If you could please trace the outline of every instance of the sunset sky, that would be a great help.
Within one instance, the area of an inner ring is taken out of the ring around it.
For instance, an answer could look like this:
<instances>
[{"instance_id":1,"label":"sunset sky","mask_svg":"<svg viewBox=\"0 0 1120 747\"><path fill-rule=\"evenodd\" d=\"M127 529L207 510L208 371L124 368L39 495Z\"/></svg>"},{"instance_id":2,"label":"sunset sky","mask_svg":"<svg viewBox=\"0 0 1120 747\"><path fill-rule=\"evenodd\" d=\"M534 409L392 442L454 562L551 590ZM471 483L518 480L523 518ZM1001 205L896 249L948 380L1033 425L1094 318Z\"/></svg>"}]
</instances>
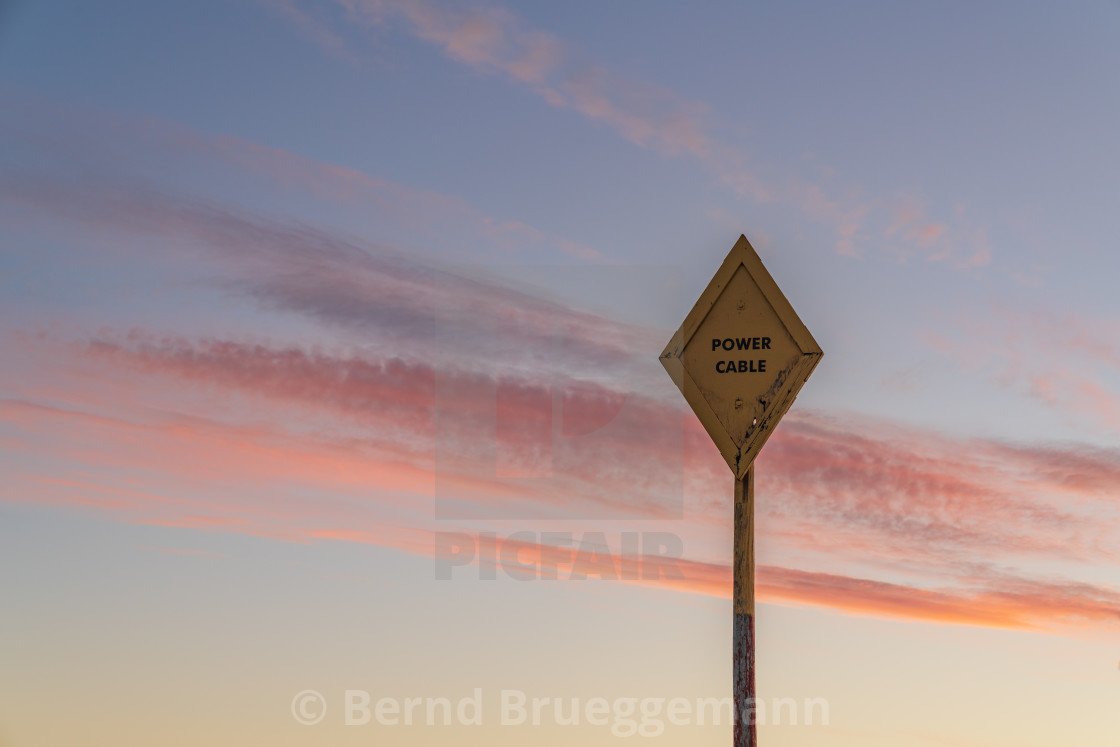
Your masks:
<instances>
[{"instance_id":1,"label":"sunset sky","mask_svg":"<svg viewBox=\"0 0 1120 747\"><path fill-rule=\"evenodd\" d=\"M0 706L0 745L410 745L729 744L731 722L696 724L697 700L731 696L732 475L657 358L740 234L746 234L825 355L757 461L757 669L766 747L1115 747L1120 726L1120 3L677 3L628 1L488 5L419 0L15 1L0 4ZM539 725L502 723L501 693L609 705L608 724L558 724L550 702ZM454 708L480 692L482 724L379 723L377 702L446 698ZM664 723L660 734L626 736L626 702L662 705L677 697L693 707L691 724ZM346 691L369 694L370 723L347 723Z\"/></svg>"}]
</instances>

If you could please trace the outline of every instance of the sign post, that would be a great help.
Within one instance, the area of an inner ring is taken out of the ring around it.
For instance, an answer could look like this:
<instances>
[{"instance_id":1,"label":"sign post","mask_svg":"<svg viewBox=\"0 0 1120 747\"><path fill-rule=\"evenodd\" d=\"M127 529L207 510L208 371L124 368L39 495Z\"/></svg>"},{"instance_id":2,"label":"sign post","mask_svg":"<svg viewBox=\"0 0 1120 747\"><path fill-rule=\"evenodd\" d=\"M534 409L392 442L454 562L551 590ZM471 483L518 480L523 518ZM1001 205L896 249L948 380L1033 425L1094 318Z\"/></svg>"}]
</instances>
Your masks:
<instances>
[{"instance_id":1,"label":"sign post","mask_svg":"<svg viewBox=\"0 0 1120 747\"><path fill-rule=\"evenodd\" d=\"M778 287L745 236L741 236L659 358L734 473L734 576L733 679L735 710L734 747L756 747L754 648L754 459L824 354Z\"/></svg>"}]
</instances>

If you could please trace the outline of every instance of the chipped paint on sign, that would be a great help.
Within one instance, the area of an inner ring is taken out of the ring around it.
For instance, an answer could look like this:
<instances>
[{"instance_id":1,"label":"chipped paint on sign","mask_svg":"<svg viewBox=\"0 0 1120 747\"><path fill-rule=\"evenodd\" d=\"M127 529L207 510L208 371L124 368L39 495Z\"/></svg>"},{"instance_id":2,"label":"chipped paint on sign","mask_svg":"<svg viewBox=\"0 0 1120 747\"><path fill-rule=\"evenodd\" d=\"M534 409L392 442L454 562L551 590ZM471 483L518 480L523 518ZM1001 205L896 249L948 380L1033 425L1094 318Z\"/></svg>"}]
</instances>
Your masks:
<instances>
[{"instance_id":1,"label":"chipped paint on sign","mask_svg":"<svg viewBox=\"0 0 1120 747\"><path fill-rule=\"evenodd\" d=\"M737 477L742 477L818 362L823 352L771 277L745 236L741 236L661 356L662 362Z\"/></svg>"}]
</instances>

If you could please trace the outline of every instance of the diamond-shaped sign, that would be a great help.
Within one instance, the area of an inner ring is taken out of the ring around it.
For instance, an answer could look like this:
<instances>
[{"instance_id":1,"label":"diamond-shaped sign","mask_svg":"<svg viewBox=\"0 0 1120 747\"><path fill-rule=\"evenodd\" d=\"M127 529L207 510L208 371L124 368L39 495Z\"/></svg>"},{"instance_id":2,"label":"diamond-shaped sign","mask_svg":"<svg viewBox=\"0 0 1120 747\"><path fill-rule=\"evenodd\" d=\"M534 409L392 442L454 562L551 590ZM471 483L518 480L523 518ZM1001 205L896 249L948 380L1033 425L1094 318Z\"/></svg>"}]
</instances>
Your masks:
<instances>
[{"instance_id":1,"label":"diamond-shaped sign","mask_svg":"<svg viewBox=\"0 0 1120 747\"><path fill-rule=\"evenodd\" d=\"M761 262L745 236L741 236L661 355L661 361L738 478L743 478L757 454L806 381L823 353Z\"/></svg>"}]
</instances>

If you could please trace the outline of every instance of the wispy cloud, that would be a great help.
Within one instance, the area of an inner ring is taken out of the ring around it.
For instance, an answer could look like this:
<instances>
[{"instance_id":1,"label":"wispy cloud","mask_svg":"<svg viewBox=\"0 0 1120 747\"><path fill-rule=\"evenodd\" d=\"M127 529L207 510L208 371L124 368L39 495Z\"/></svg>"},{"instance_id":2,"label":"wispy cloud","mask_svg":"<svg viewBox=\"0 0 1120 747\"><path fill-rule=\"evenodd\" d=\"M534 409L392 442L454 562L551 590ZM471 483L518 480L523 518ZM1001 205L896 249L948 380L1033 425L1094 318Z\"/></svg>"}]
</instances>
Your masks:
<instances>
[{"instance_id":1,"label":"wispy cloud","mask_svg":"<svg viewBox=\"0 0 1120 747\"><path fill-rule=\"evenodd\" d=\"M105 267L170 263L210 305L216 288L236 312L215 331L179 321L177 330L92 318L60 325L49 335L9 341L21 360L50 360L31 376L14 364L3 371L0 423L8 457L6 498L102 511L121 520L307 542L329 538L369 541L412 552L430 552L433 504L443 479L456 497L504 511L533 504L554 520L572 521L617 509L647 520L681 515L649 496L668 496L659 483L683 484L683 517L673 524L688 541L689 591L726 589L729 476L702 430L689 418L649 351L661 348L663 333L611 320L478 272L466 273L391 246L225 204L196 200L123 177L103 178L95 168L8 171L0 181L4 207L24 225L81 235L83 249ZM767 597L872 614L908 614L920 618L1022 626L1056 618L1036 609L1047 594L1086 619L1104 621L1110 590L1076 581L1024 581L1035 567L1055 565L1088 575L1115 561L1120 456L1108 449L952 439L937 433L849 415L795 412L788 415L758 463L760 560L773 569ZM213 154L238 168L344 199L346 186L389 197L396 191L360 174L241 143L191 136L180 147ZM1069 335L1069 348L1104 364L1114 361L1116 347L1095 333ZM909 218L896 228L934 244L942 235ZM552 476L546 485L504 478L502 472ZM963 618L968 603L988 611ZM98 239L112 249L96 257ZM441 443L453 458L440 464Z\"/></svg>"},{"instance_id":2,"label":"wispy cloud","mask_svg":"<svg viewBox=\"0 0 1120 747\"><path fill-rule=\"evenodd\" d=\"M422 365L225 342L154 338L136 333L115 340L95 339L84 348L70 348L88 368L86 375L126 382L131 391L143 391L144 380L180 394L180 407L197 407L182 381L202 386L208 408L234 403L256 421L263 417L276 422L248 427L179 415L158 415L153 422L136 422L17 402L5 403L0 416L32 450L35 432L75 477L46 479L31 474L12 481L13 495L112 512L125 520L300 541L331 539L370 542L422 553L430 552L431 513L390 497L396 493L435 496L436 469L432 456L435 371ZM932 433L865 419L794 413L782 425L758 465L760 556L770 568L759 571L763 600L824 606L860 614L1007 627L1047 626L1073 620L1105 623L1110 590L1081 582L1037 581L995 569L1049 562L1088 568L1109 566L1119 526L1112 486L1120 483L1119 455L1098 449L1027 446L980 440L963 444ZM496 502L552 504L554 517L578 517L581 501L644 499L641 489L627 493L652 465L672 457L651 433L673 413L653 400L631 401L638 420L580 456L587 471L581 479L536 486L503 482L493 469L485 480L477 471L443 474L472 495ZM726 470L711 450L692 447L705 437L695 425L687 430L687 511L673 526L688 540L684 579L658 582L669 589L726 596L727 562L704 550L707 538L727 528ZM599 387L575 389L564 398L576 429L596 427L595 411L617 394ZM471 450L471 403L445 403L456 417L444 418L457 449ZM145 475L152 482L191 486L180 496L103 483L111 473ZM314 500L261 498L280 482L314 491ZM448 389L465 400L477 396L475 386L463 378ZM344 496L364 493L378 500L356 504ZM790 570L821 567L851 569L848 573ZM395 527L412 539L399 548ZM199 490L217 497L200 501L189 496ZM314 424L289 433L291 421ZM358 428L338 428L339 421L356 421ZM528 378L519 387L540 389ZM293 405L307 414L294 418ZM593 421L581 426L581 412Z\"/></svg>"},{"instance_id":3,"label":"wispy cloud","mask_svg":"<svg viewBox=\"0 0 1120 747\"><path fill-rule=\"evenodd\" d=\"M336 23L360 26L378 37L388 29L400 29L439 48L446 57L483 73L500 76L558 108L574 111L615 131L628 142L664 155L693 158L734 194L760 202L787 205L834 230L834 251L857 259L874 252L901 262L916 260L941 263L963 270L985 267L992 262L993 250L983 228L969 224L960 214L933 217L916 196L907 194L867 196L851 186L838 186L835 178L814 182L752 157L751 148L720 138L718 116L709 105L632 76L621 75L553 34L533 28L511 11L497 5L462 6L430 0L336 0L344 15Z\"/></svg>"},{"instance_id":4,"label":"wispy cloud","mask_svg":"<svg viewBox=\"0 0 1120 747\"><path fill-rule=\"evenodd\" d=\"M65 443L52 450L75 474L59 477L12 473L4 499L100 512L133 523L210 532L234 533L292 542L346 541L377 545L434 558L434 532L450 526L425 524L422 511L408 511L409 500L394 507L385 500L393 489L424 492L425 476L395 482L391 463L368 460L372 452L354 445L326 444L303 438L296 441L259 428L254 432L179 419L145 425L21 403L0 403L0 423L15 423L77 445L96 440L102 445L67 453ZM902 584L856 575L764 564L758 568L758 594L761 602L821 607L851 614L939 623L1020 629L1062 630L1071 627L1114 627L1120 623L1120 590L1096 584L1056 579L1033 579L1004 572L974 571L933 579L935 586ZM676 562L681 575L634 581L666 590L728 598L731 576L729 561L700 561L685 557ZM545 548L563 576L571 572L572 549L520 542L519 557L531 565ZM244 484L240 490L220 489L202 501L188 495L222 486L223 474ZM123 465L132 487L113 487L106 467ZM356 501L338 488L376 490L377 502ZM145 489L145 483L161 483L174 474L177 495ZM318 490L308 500L292 497L292 480ZM600 560L620 569L624 557L616 554ZM257 495L245 495L245 484L257 485ZM497 558L479 557L478 562L501 563ZM639 564L656 558L638 557Z\"/></svg>"},{"instance_id":5,"label":"wispy cloud","mask_svg":"<svg viewBox=\"0 0 1120 747\"><path fill-rule=\"evenodd\" d=\"M600 262L603 258L598 250L567 237L553 235L517 219L483 214L461 198L385 180L352 168L307 158L298 154L232 136L206 133L166 120L134 117L50 100L23 93L5 92L0 110L0 133L23 146L31 162L3 164L11 187L11 205L24 203L18 196L18 183L26 178L31 192L49 190L61 197L77 191L105 192L105 204L118 192L152 196L189 193L189 185L201 172L214 182L245 185L234 194L267 193L261 186L272 186L302 198L307 196L360 213L366 223L372 222L381 234L407 236L410 246L434 251L449 243L457 248L459 262L470 256L480 262L515 261L528 255L537 260L554 256L557 261ZM199 206L216 202L214 194L194 200ZM193 179L174 179L173 174L192 173Z\"/></svg>"},{"instance_id":6,"label":"wispy cloud","mask_svg":"<svg viewBox=\"0 0 1120 747\"><path fill-rule=\"evenodd\" d=\"M515 14L495 6L454 6L422 0L339 0L351 14L368 24L382 25L403 22L409 32L438 46L449 58L484 72L500 74L535 93L555 107L572 109L619 132L632 143L671 155L686 153L703 159L711 155L713 146L706 120L707 107L638 80L624 78L601 66L582 59L570 47L551 34L526 27Z\"/></svg>"},{"instance_id":7,"label":"wispy cloud","mask_svg":"<svg viewBox=\"0 0 1120 747\"><path fill-rule=\"evenodd\" d=\"M1071 490L1091 505L1078 508L1070 500L1071 485L1061 473L1037 468L1039 453L1054 451L1050 469L1061 453L1071 455L1070 465L1095 460L1098 468L1120 477L1117 455L1093 450L1028 448L976 439L963 443L936 434L858 418L840 419L792 415L796 426L782 431L760 459L759 493L773 497L769 517L759 523L789 546L859 562L874 562L884 569L952 569L991 558L1003 563L1021 563L1044 557L1086 563L1112 562L1107 546L1120 528L1111 491L1096 483L1100 489Z\"/></svg>"},{"instance_id":8,"label":"wispy cloud","mask_svg":"<svg viewBox=\"0 0 1120 747\"><path fill-rule=\"evenodd\" d=\"M302 8L293 0L258 0L281 16L309 40L329 54L356 65L362 62L361 57L352 49L343 36L335 32L328 23Z\"/></svg>"},{"instance_id":9,"label":"wispy cloud","mask_svg":"<svg viewBox=\"0 0 1120 747\"><path fill-rule=\"evenodd\" d=\"M948 321L944 328L952 332L927 332L924 337L926 344L961 367L987 377L997 386L1018 394L1035 404L1046 407L1074 426L1093 433L1115 433L1120 431L1120 344L1120 322L1055 310L1036 305L1026 309L994 304L977 313Z\"/></svg>"},{"instance_id":10,"label":"wispy cloud","mask_svg":"<svg viewBox=\"0 0 1120 747\"><path fill-rule=\"evenodd\" d=\"M761 599L775 602L836 608L853 613L888 618L1015 629L1052 629L1070 626L1115 628L1120 622L1120 590L1085 583L1049 582L1005 577L964 589L925 589L825 573L810 573L782 568L761 568L759 572L758 588Z\"/></svg>"},{"instance_id":11,"label":"wispy cloud","mask_svg":"<svg viewBox=\"0 0 1120 747\"><path fill-rule=\"evenodd\" d=\"M36 210L58 225L71 225L129 243L160 240L167 249L160 260L178 257L233 295L250 298L269 310L295 312L327 324L360 330L365 340L391 342L405 355L417 347L430 348L440 329L449 332L439 343L445 352L485 359L504 351L519 356L518 366L531 366L545 354L551 363L587 377L605 365L615 366L634 360L634 349L659 340L663 332L615 323L570 308L526 290L489 282L377 243L363 241L305 225L280 222L247 212L125 187L99 189L25 175L0 176L0 193L9 207L20 205L24 216ZM543 334L553 342L553 350L529 343ZM222 271L216 279L208 266Z\"/></svg>"},{"instance_id":12,"label":"wispy cloud","mask_svg":"<svg viewBox=\"0 0 1120 747\"><path fill-rule=\"evenodd\" d=\"M118 371L131 369L152 376L198 383L209 391L230 392L296 405L323 415L322 421L336 426L339 421L355 423L350 433L370 432L370 444L395 444L391 458L403 460L419 470L435 470L433 449L438 438L441 449L454 453L443 458L440 479L477 484L469 493L521 508L540 502L554 514L601 515L595 506L624 510L628 515L655 518L666 509L658 505L656 484L680 483L680 441L665 437L666 425L680 419L680 412L650 399L584 382L565 385L537 379L472 372L457 368L437 370L429 364L391 359L381 361L215 341L147 340L133 335L123 343L96 340L89 344L88 355ZM498 479L498 458L514 469L533 473L532 463L544 454L549 458L548 482L515 487ZM629 466L655 455L655 462L639 471ZM552 428L554 387L560 428ZM545 427L529 427L539 420Z\"/></svg>"},{"instance_id":13,"label":"wispy cloud","mask_svg":"<svg viewBox=\"0 0 1120 747\"><path fill-rule=\"evenodd\" d=\"M935 561L948 567L975 561L989 553L1008 562L1041 557L1090 562L1110 559L1101 550L1118 529L1110 486L1120 482L1120 464L1115 453L1091 448L1029 447L975 439L966 442L855 416L840 418L792 413L760 461L759 488L765 496L761 525L789 551L811 552L901 568ZM442 374L427 363L342 357L227 342L151 339L134 334L120 341L94 340L88 349L95 358L162 377L171 376L328 410L336 417L357 419L379 433L412 443L433 439L437 380L443 375L446 389L440 403L442 437L470 462L488 458L478 432L493 429L495 414L512 423L532 422L536 415L552 421L552 381L540 371L517 378L456 369ZM560 387L562 428L573 434L599 433L580 455L578 468L569 473L587 482L581 487L566 483L565 490L583 493L596 484L615 496L651 479L645 461L682 468L677 443L660 437L659 425L680 417L679 410L637 392L575 382ZM697 494L721 495L722 465L701 461L687 465ZM554 447L552 430L524 430L516 435L522 457ZM724 512L720 501L692 508L698 520L719 521ZM574 494L537 493L519 500L571 500ZM686 433L696 453L703 453L703 437L693 427ZM500 409L491 415L473 405L480 397Z\"/></svg>"}]
</instances>

